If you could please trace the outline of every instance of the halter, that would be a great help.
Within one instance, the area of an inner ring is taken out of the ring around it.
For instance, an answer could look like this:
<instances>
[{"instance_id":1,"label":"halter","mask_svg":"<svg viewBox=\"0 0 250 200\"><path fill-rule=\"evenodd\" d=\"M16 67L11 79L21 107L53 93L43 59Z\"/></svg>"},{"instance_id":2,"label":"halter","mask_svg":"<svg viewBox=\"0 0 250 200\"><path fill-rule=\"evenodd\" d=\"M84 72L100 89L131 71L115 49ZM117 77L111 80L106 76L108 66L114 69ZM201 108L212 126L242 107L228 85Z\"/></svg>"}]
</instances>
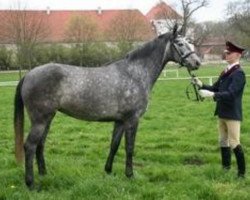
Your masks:
<instances>
[{"instance_id":1,"label":"halter","mask_svg":"<svg viewBox=\"0 0 250 200\"><path fill-rule=\"evenodd\" d=\"M175 50L179 56L180 58L180 63L178 63L182 66L184 66L185 59L196 52L192 51L191 51L187 53L182 55L182 54L175 43L174 42L173 40L170 40L170 42L168 42L165 48L163 59L162 64L165 59L168 49L170 45L174 45L173 46Z\"/></svg>"},{"instance_id":2,"label":"halter","mask_svg":"<svg viewBox=\"0 0 250 200\"><path fill-rule=\"evenodd\" d=\"M192 51L191 51L187 53L182 55L182 54L175 43L172 41L171 43L173 46L178 55L179 55L180 59L180 65L183 66L184 66L185 59L196 52Z\"/></svg>"},{"instance_id":3,"label":"halter","mask_svg":"<svg viewBox=\"0 0 250 200\"><path fill-rule=\"evenodd\" d=\"M205 99L200 96L198 91L199 89L192 81L196 76L193 74L191 72L188 68L187 70L191 78L191 83L187 86L186 91L186 95L188 99L192 100L191 94L194 93L195 95L195 99L192 99L198 101L202 101ZM191 51L185 54L182 54L175 43L172 41L171 43L173 46L178 55L179 55L180 59L180 65L183 66L184 66L185 59L196 52L192 51ZM193 93L190 89L190 87L192 87L194 92Z\"/></svg>"}]
</instances>

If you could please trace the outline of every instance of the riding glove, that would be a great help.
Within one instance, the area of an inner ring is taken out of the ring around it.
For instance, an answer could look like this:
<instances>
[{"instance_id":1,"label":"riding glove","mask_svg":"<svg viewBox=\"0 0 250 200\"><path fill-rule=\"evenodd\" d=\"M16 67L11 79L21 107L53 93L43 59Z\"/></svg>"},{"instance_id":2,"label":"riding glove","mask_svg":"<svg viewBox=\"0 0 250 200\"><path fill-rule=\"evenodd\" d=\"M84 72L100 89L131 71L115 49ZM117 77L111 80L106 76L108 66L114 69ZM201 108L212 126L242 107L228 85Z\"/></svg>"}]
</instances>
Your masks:
<instances>
[{"instance_id":1,"label":"riding glove","mask_svg":"<svg viewBox=\"0 0 250 200\"><path fill-rule=\"evenodd\" d=\"M199 92L200 96L205 98L206 97L214 97L214 92L212 92L208 90L201 89L200 91L199 89Z\"/></svg>"},{"instance_id":2,"label":"riding glove","mask_svg":"<svg viewBox=\"0 0 250 200\"><path fill-rule=\"evenodd\" d=\"M200 87L202 87L203 84L201 80L200 82L200 79L196 77L193 77L192 79L192 83Z\"/></svg>"}]
</instances>

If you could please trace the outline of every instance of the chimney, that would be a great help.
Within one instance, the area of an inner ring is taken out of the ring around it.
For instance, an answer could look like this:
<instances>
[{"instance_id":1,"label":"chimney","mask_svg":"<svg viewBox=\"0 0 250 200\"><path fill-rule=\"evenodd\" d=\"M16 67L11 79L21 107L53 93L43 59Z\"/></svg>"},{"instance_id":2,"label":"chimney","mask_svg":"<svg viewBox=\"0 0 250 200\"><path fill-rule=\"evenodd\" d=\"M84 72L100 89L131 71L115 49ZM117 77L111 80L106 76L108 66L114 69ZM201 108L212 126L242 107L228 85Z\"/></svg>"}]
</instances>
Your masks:
<instances>
[{"instance_id":1,"label":"chimney","mask_svg":"<svg viewBox=\"0 0 250 200\"><path fill-rule=\"evenodd\" d=\"M50 14L51 10L50 12L50 8L51 7L47 6L46 11L47 15L51 15Z\"/></svg>"},{"instance_id":2,"label":"chimney","mask_svg":"<svg viewBox=\"0 0 250 200\"><path fill-rule=\"evenodd\" d=\"M97 12L99 16L100 15L102 14L102 10L100 6L97 8Z\"/></svg>"}]
</instances>

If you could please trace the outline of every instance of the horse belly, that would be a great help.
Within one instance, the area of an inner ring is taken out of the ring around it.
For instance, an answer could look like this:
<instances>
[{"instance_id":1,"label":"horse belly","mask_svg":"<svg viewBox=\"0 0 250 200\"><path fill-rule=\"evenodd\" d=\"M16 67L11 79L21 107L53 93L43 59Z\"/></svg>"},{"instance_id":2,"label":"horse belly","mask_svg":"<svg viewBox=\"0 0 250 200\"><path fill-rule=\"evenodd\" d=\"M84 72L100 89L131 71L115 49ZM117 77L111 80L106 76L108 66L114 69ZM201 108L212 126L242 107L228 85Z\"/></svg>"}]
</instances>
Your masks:
<instances>
[{"instance_id":1,"label":"horse belly","mask_svg":"<svg viewBox=\"0 0 250 200\"><path fill-rule=\"evenodd\" d=\"M86 120L95 121L99 121L122 120L126 118L131 113L135 113L139 112L139 116L140 115L143 102L145 99L144 94L137 85L138 84L129 79L122 78L116 73L112 73L112 76L99 73L95 74L88 72L81 74L81 79L79 78L77 82L76 74L70 76L66 82L62 84L62 90L59 110L73 117Z\"/></svg>"},{"instance_id":2,"label":"horse belly","mask_svg":"<svg viewBox=\"0 0 250 200\"><path fill-rule=\"evenodd\" d=\"M84 120L91 121L110 121L119 120L121 117L118 110L118 104L113 102L114 103L104 102L100 100L90 99L92 100L86 99L81 99L75 98L74 100L72 99L68 101L63 100L61 105L60 106L59 111L60 111L72 117Z\"/></svg>"}]
</instances>

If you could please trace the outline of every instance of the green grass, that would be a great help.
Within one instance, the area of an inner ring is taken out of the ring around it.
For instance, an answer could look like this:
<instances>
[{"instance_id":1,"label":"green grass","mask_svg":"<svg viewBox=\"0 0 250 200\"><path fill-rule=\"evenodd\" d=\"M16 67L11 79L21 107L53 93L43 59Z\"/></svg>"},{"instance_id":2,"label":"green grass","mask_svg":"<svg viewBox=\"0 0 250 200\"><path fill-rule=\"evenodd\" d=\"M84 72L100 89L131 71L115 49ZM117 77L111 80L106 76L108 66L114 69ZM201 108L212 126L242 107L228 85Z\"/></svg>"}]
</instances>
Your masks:
<instances>
[{"instance_id":1,"label":"green grass","mask_svg":"<svg viewBox=\"0 0 250 200\"><path fill-rule=\"evenodd\" d=\"M250 175L249 171L250 161L248 157L250 144L249 136L250 124L250 110L249 106L250 96L249 84L246 85L244 97L244 120L242 124L241 140L246 154L247 166L246 180L236 180L236 164L233 156L232 170L226 173L222 170L220 164L220 154L218 144L217 121L213 115L215 103L209 100L202 102L194 102L186 99L185 91L188 80L158 81L151 94L149 108L145 115L141 118L136 140L134 160L134 168L135 178L131 180L126 178L124 174L124 164L125 160L124 141L121 145L114 162L113 173L109 175L104 174L104 166L109 149L112 127L112 123L101 123L80 121L58 113L54 120L46 142L46 149L45 153L48 174L43 177L38 177L36 163L35 166L35 181L39 191L30 191L25 187L23 175L24 171L23 167L17 166L14 159L13 120L13 100L15 87L0 87L0 200L12 199L47 199L75 199L125 199L178 199L183 200L206 199L210 200L225 199L235 200L242 199L250 199L249 187L250 181ZM197 74L211 75L222 70L212 67L205 67L200 69ZM29 123L26 116L26 134L29 129ZM185 69L180 69L180 73L186 74ZM246 81L250 82L249 77Z\"/></svg>"},{"instance_id":2,"label":"green grass","mask_svg":"<svg viewBox=\"0 0 250 200\"><path fill-rule=\"evenodd\" d=\"M17 81L21 78L20 77L18 72L3 72L5 73L0 73L0 82L9 81ZM27 72L22 72L22 76L23 75Z\"/></svg>"}]
</instances>

